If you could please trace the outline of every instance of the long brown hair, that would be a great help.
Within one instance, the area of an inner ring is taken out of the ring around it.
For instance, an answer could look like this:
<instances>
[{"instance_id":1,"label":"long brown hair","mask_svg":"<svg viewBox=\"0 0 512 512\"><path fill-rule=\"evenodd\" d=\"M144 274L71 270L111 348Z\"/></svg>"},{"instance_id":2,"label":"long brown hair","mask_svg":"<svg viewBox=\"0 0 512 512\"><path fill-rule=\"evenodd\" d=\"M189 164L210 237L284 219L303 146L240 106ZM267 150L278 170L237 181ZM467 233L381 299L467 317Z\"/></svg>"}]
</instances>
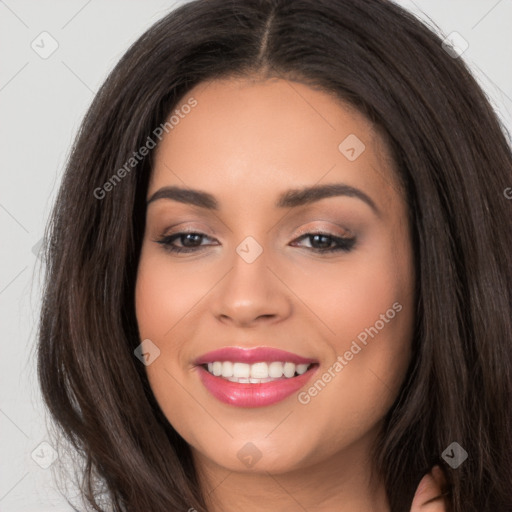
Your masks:
<instances>
[{"instance_id":1,"label":"long brown hair","mask_svg":"<svg viewBox=\"0 0 512 512\"><path fill-rule=\"evenodd\" d=\"M416 325L411 364L396 401L388 413L374 454L375 470L384 480L392 511L408 512L420 478L436 464L443 466L450 486L449 502L453 512L512 511L512 213L512 155L503 130L490 104L461 59L455 59L442 48L442 39L405 10L386 0L197 0L182 6L160 20L132 45L101 87L84 119L69 160L45 237L46 271L38 350L38 372L44 399L55 423L84 461L81 489L85 502L97 510L166 512L193 508L200 512L207 511L187 443L175 431L156 404L142 365L132 352L140 343L134 305L135 280L145 222L145 199L154 153L142 158L103 194L95 193L125 164L195 85L215 78L255 74L285 78L318 87L355 106L383 131L392 150L409 207L417 273ZM440 455L454 441L468 453L468 459L454 470ZM100 507L98 481L104 482L110 508Z\"/></svg>"}]
</instances>

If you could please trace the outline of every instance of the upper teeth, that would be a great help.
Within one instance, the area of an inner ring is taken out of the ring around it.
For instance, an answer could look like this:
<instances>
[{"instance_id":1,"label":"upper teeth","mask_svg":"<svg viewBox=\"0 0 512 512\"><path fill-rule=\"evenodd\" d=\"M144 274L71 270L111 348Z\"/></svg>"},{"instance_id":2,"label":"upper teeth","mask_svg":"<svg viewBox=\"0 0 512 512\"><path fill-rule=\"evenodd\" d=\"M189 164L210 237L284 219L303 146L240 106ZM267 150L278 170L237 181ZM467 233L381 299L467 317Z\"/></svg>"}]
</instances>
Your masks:
<instances>
[{"instance_id":1,"label":"upper teeth","mask_svg":"<svg viewBox=\"0 0 512 512\"><path fill-rule=\"evenodd\" d=\"M296 371L300 375L306 372L311 364L295 364L291 362L260 362L252 364L248 364L239 362L223 361L216 361L208 364L208 371L216 376L240 378L266 379L267 378L281 378L284 374L284 377L290 378L294 376Z\"/></svg>"}]
</instances>

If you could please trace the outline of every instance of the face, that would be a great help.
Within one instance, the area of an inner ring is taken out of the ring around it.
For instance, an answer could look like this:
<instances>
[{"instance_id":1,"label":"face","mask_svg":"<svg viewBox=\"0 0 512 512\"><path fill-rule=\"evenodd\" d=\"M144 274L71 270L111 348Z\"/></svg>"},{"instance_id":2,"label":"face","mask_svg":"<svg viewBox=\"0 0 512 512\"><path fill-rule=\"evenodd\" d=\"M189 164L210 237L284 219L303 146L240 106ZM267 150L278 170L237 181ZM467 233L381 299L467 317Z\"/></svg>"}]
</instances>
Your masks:
<instances>
[{"instance_id":1,"label":"face","mask_svg":"<svg viewBox=\"0 0 512 512\"><path fill-rule=\"evenodd\" d=\"M203 83L191 91L177 108L179 113L158 146L149 187L146 225L136 284L136 311L141 340L150 355L146 368L152 390L167 419L191 447L198 462L232 471L269 471L275 473L298 470L327 461L347 460L366 451L398 392L408 366L414 318L414 274L406 207L385 142L371 122L333 96L298 83L282 80L259 81L243 79Z\"/></svg>"}]
</instances>

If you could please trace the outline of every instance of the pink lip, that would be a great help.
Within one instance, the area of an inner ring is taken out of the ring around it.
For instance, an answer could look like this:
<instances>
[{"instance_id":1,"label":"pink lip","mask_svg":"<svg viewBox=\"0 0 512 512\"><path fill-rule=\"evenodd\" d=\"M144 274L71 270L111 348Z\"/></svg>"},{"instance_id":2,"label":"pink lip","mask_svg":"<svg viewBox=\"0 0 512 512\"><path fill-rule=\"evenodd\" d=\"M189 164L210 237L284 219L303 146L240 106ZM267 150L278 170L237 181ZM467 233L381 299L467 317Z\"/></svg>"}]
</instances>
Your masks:
<instances>
[{"instance_id":1,"label":"pink lip","mask_svg":"<svg viewBox=\"0 0 512 512\"><path fill-rule=\"evenodd\" d=\"M241 348L237 347L224 347L224 348L206 353L193 362L198 368L201 382L212 395L222 402L239 407L258 407L270 405L286 398L303 387L316 371L318 367L317 360L305 358L293 353L268 347ZM297 364L314 364L308 371L299 376L291 378L284 377L271 382L256 384L236 383L221 377L214 376L201 366L216 361L229 361L250 364L261 362L291 362Z\"/></svg>"},{"instance_id":2,"label":"pink lip","mask_svg":"<svg viewBox=\"0 0 512 512\"><path fill-rule=\"evenodd\" d=\"M291 362L297 364L307 364L316 363L317 361L305 358L289 352L268 347L243 348L237 347L224 347L224 348L206 353L194 361L195 366L217 361L225 361L240 362L250 364L261 362L271 362L275 361L282 362Z\"/></svg>"},{"instance_id":3,"label":"pink lip","mask_svg":"<svg viewBox=\"0 0 512 512\"><path fill-rule=\"evenodd\" d=\"M220 401L227 404L241 407L252 408L271 405L284 399L296 392L315 374L319 366L315 364L303 374L299 376L291 378L287 378L283 377L274 381L265 383L255 384L240 383L232 382L221 377L214 376L201 366L198 366L199 375L203 384L210 393ZM291 362L287 355L286 360Z\"/></svg>"}]
</instances>

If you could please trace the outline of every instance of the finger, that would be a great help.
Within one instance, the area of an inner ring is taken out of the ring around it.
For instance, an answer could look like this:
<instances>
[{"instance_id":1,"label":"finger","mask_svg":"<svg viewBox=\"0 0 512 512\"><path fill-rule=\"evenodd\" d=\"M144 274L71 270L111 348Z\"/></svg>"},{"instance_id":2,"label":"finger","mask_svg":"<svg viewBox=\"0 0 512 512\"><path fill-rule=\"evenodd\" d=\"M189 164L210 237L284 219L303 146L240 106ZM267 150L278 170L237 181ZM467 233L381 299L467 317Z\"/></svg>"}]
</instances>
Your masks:
<instances>
[{"instance_id":1,"label":"finger","mask_svg":"<svg viewBox=\"0 0 512 512\"><path fill-rule=\"evenodd\" d=\"M447 483L441 469L437 466L432 469L432 471L423 477L419 484L412 503L411 512L446 512L446 503L443 494L443 489Z\"/></svg>"}]
</instances>

